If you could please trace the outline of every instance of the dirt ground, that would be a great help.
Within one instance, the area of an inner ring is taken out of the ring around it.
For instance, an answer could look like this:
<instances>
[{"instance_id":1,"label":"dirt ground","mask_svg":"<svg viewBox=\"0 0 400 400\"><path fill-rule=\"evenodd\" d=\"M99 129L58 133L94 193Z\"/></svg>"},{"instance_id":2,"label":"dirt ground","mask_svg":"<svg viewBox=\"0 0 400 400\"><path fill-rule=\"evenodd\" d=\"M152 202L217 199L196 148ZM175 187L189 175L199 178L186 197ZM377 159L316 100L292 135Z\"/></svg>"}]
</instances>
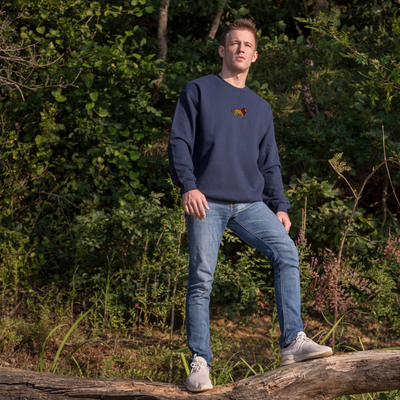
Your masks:
<instances>
[{"instance_id":1,"label":"dirt ground","mask_svg":"<svg viewBox=\"0 0 400 400\"><path fill-rule=\"evenodd\" d=\"M78 344L89 338L83 336L73 338L67 342L61 355L56 372L68 375L92 377L119 377L165 381L180 382L184 376L184 368L180 354L175 351L183 348L182 352L187 358L190 352L186 349L185 334L182 326L174 332L172 344L169 340L169 332L153 329L145 334L138 335L134 331L129 338L115 333L104 334L88 342L73 354L74 359L68 357ZM245 360L250 365L257 365L266 370L279 366L279 353L278 340L280 333L277 322L272 320L271 311L267 309L248 317L234 317L230 319L224 316L213 315L211 319L212 348L214 353L215 373L218 373L218 366ZM334 347L334 352L371 350L377 348L400 347L400 338L395 336L390 326L381 325L379 329L369 316L348 314L338 327ZM0 365L38 371L40 359L40 345L36 346L22 346L8 353L5 349L0 358ZM330 332L331 326L319 313L311 313L304 316L305 333L318 342ZM49 372L62 337L50 341L43 356L44 370ZM176 372L171 378L171 369ZM173 358L173 368L169 365ZM328 344L332 346L332 338Z\"/></svg>"}]
</instances>

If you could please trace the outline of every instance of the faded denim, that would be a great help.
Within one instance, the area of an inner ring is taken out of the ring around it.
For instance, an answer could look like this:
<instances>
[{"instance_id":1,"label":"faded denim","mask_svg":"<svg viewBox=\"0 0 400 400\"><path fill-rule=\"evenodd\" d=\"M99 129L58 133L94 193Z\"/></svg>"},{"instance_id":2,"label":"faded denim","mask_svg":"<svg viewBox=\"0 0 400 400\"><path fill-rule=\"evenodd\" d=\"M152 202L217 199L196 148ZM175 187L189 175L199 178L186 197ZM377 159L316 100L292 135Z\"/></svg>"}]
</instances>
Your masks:
<instances>
[{"instance_id":1,"label":"faded denim","mask_svg":"<svg viewBox=\"0 0 400 400\"><path fill-rule=\"evenodd\" d=\"M210 210L206 210L206 218L201 220L186 214L190 260L189 265L189 276L186 303L186 324L188 345L192 353L204 358L211 368L212 353L210 345L209 320L209 308L210 296L220 243L226 227L230 228L244 241L257 249L269 259L274 268L275 293L279 323L281 332L279 343L281 347L293 341L296 337L298 332L302 331L299 269L298 254L296 246L277 217L263 202L239 203L207 199Z\"/></svg>"}]
</instances>

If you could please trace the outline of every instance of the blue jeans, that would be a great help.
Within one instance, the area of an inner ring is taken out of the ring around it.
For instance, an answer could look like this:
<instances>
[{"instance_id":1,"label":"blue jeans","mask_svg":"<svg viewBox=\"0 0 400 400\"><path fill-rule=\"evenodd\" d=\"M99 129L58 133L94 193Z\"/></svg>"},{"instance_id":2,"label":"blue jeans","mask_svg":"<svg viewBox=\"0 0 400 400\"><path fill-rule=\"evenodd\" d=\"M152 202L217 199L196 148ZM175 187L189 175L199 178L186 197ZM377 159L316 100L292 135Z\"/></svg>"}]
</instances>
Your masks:
<instances>
[{"instance_id":1,"label":"blue jeans","mask_svg":"<svg viewBox=\"0 0 400 400\"><path fill-rule=\"evenodd\" d=\"M206 219L200 220L190 215L186 215L188 233L189 253L190 258L188 286L186 302L186 323L188 346L192 353L204 358L211 368L212 353L210 344L209 321L209 308L210 296L220 243L226 227L230 228L244 241L257 249L270 260L274 268L275 293L278 317L281 334L279 341L281 347L292 342L303 328L301 316L301 308L298 252L294 243L277 217L263 202L239 203L207 199L210 210L206 210Z\"/></svg>"}]
</instances>

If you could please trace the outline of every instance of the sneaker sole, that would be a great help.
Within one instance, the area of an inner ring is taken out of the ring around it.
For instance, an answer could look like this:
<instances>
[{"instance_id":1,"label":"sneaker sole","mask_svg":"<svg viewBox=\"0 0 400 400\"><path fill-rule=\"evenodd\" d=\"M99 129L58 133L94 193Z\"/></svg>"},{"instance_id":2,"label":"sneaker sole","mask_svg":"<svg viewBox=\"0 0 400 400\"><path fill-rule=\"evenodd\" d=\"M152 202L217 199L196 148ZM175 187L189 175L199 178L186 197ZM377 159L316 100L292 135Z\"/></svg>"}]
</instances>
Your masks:
<instances>
[{"instance_id":1,"label":"sneaker sole","mask_svg":"<svg viewBox=\"0 0 400 400\"><path fill-rule=\"evenodd\" d=\"M281 366L289 365L293 363L311 359L321 358L328 357L333 355L333 353L332 349L328 349L328 350L321 352L319 352L309 353L297 356L294 356L290 354L284 357L281 362Z\"/></svg>"},{"instance_id":2,"label":"sneaker sole","mask_svg":"<svg viewBox=\"0 0 400 400\"><path fill-rule=\"evenodd\" d=\"M213 386L212 385L208 386L202 386L201 388L197 388L193 387L189 384L186 381L185 385L187 389L188 390L192 392L202 392L207 391L213 388Z\"/></svg>"}]
</instances>

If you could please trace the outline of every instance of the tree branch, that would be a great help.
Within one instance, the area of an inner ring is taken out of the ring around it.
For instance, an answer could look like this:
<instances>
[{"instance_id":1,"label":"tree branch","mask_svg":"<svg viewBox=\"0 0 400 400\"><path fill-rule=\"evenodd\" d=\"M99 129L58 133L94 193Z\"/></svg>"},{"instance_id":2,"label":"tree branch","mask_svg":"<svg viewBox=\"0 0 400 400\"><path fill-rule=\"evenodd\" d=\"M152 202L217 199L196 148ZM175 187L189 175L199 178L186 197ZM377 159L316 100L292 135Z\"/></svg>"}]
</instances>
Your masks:
<instances>
[{"instance_id":1,"label":"tree branch","mask_svg":"<svg viewBox=\"0 0 400 400\"><path fill-rule=\"evenodd\" d=\"M181 385L123 379L86 379L0 367L0 397L10 400L44 399L48 400L95 399L164 400L268 400L272 399L311 400L324 400L333 399L339 396L400 389L400 351L390 350L378 350L354 353L347 353L326 358L297 363L254 376L233 384L217 386L204 393L190 393Z\"/></svg>"}]
</instances>

